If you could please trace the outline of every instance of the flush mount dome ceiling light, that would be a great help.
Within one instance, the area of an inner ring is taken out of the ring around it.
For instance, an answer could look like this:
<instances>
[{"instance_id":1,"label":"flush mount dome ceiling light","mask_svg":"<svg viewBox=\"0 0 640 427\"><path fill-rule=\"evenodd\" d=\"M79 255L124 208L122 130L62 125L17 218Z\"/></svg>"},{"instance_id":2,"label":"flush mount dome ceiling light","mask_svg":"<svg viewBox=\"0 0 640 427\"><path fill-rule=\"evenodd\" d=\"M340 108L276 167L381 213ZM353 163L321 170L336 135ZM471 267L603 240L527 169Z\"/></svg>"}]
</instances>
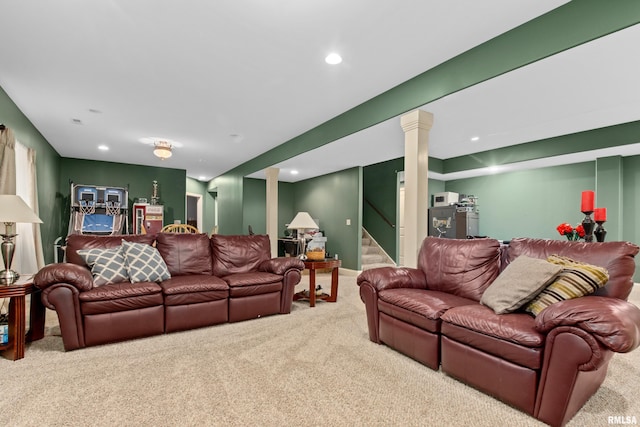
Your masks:
<instances>
[{"instance_id":1,"label":"flush mount dome ceiling light","mask_svg":"<svg viewBox=\"0 0 640 427\"><path fill-rule=\"evenodd\" d=\"M165 141L157 141L154 146L153 154L162 160L169 159L172 155L172 146L169 142Z\"/></svg>"}]
</instances>

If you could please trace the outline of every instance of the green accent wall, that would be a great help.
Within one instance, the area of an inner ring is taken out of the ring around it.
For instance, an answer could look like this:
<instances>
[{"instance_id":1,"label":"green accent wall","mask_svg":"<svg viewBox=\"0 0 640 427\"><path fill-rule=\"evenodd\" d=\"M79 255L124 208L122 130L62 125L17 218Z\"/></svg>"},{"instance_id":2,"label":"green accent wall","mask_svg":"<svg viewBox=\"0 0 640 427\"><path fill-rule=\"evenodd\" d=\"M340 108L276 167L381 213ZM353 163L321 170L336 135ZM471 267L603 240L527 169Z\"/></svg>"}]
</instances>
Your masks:
<instances>
[{"instance_id":1,"label":"green accent wall","mask_svg":"<svg viewBox=\"0 0 640 427\"><path fill-rule=\"evenodd\" d=\"M140 198L145 198L150 202L153 189L152 185L154 180L158 182L160 204L164 205L164 224L171 224L177 219L185 221L186 170L163 168L117 163L67 158L62 158L59 186L61 199L64 205L64 212L62 217L64 234L66 236L69 222L70 190L71 183L102 186L129 187L129 207ZM130 211L129 220L129 229L133 225Z\"/></svg>"},{"instance_id":2,"label":"green accent wall","mask_svg":"<svg viewBox=\"0 0 640 427\"><path fill-rule=\"evenodd\" d=\"M244 196L243 213L244 234L248 233L248 227L250 224L255 234L266 234L266 181L261 179L245 178L243 192ZM278 182L278 236L281 237L285 235L285 227L295 215L294 206L294 183Z\"/></svg>"},{"instance_id":3,"label":"green accent wall","mask_svg":"<svg viewBox=\"0 0 640 427\"><path fill-rule=\"evenodd\" d=\"M255 234L266 234L266 180L245 178L243 184L243 218L244 230L242 234L247 234L249 225Z\"/></svg>"},{"instance_id":4,"label":"green accent wall","mask_svg":"<svg viewBox=\"0 0 640 427\"><path fill-rule=\"evenodd\" d=\"M61 233L61 202L58 196L58 185L60 170L60 156L20 110L1 87L0 89L0 122L13 130L17 141L26 146L36 150L36 160L39 212L39 216L43 222L40 226L45 263L51 263L54 259L53 245L55 240Z\"/></svg>"},{"instance_id":5,"label":"green accent wall","mask_svg":"<svg viewBox=\"0 0 640 427\"><path fill-rule=\"evenodd\" d=\"M278 212L279 236L283 236L288 223L292 220L298 211L308 211L312 217L320 221L320 227L327 237L327 249L331 254L338 253L344 268L359 269L361 250L360 218L362 217L362 168L352 168L346 170L294 183L279 182L278 191ZM256 234L266 234L266 180L245 178L243 186L244 201L243 208L244 231L240 234L247 234L249 224ZM351 225L346 225L346 219L351 219Z\"/></svg>"},{"instance_id":6,"label":"green accent wall","mask_svg":"<svg viewBox=\"0 0 640 427\"><path fill-rule=\"evenodd\" d=\"M556 230L557 225L567 222L575 226L582 221L584 215L580 212L581 192L585 190L595 190L595 161L576 164L505 173L480 177L448 181L445 184L446 191L477 195L480 214L479 234L502 240L510 240L516 237L527 237L553 239L564 239Z\"/></svg>"},{"instance_id":7,"label":"green accent wall","mask_svg":"<svg viewBox=\"0 0 640 427\"><path fill-rule=\"evenodd\" d=\"M608 241L623 240L624 235L623 230L623 160L622 156L612 156L614 157L600 158L596 160L596 194L595 207L606 207L607 211L607 233L605 237Z\"/></svg>"},{"instance_id":8,"label":"green accent wall","mask_svg":"<svg viewBox=\"0 0 640 427\"><path fill-rule=\"evenodd\" d=\"M242 177L319 147L419 107L440 98L513 70L640 22L640 2L633 0L617 0L616 7L599 0L582 0L569 2L554 10L492 39L457 56L347 111L235 168L211 182L219 193L220 224L221 230L239 232L242 227Z\"/></svg>"},{"instance_id":9,"label":"green accent wall","mask_svg":"<svg viewBox=\"0 0 640 427\"><path fill-rule=\"evenodd\" d=\"M362 187L362 167L349 169L294 183L294 212L307 211L313 217L320 221L320 229L324 231L327 238L327 249L332 255L337 253L342 261L342 268L360 270L362 237L361 233L362 203L363 198ZM346 225L346 219L351 219L351 225Z\"/></svg>"},{"instance_id":10,"label":"green accent wall","mask_svg":"<svg viewBox=\"0 0 640 427\"><path fill-rule=\"evenodd\" d=\"M362 224L367 231L385 251L388 255L397 261L397 243L398 217L397 206L398 172L404 171L404 158L396 159L367 166L363 168L363 192L364 196ZM392 225L387 223L383 217L384 216Z\"/></svg>"},{"instance_id":11,"label":"green accent wall","mask_svg":"<svg viewBox=\"0 0 640 427\"><path fill-rule=\"evenodd\" d=\"M363 226L367 231L385 251L392 258L398 263L399 257L398 225L399 221L398 200L399 179L398 174L404 170L404 158L400 158L363 167L363 192L364 196L363 211ZM445 191L445 183L439 180L428 178L428 185L429 200L431 205L434 193ZM434 172L432 165L439 169L442 164L442 160L429 158L429 171ZM380 212L393 224L393 228L383 219Z\"/></svg>"},{"instance_id":12,"label":"green accent wall","mask_svg":"<svg viewBox=\"0 0 640 427\"><path fill-rule=\"evenodd\" d=\"M611 147L632 144L640 142L640 121L630 122L546 139L458 157L443 160L443 173L449 173L506 164L539 159L567 154L589 151Z\"/></svg>"},{"instance_id":13,"label":"green accent wall","mask_svg":"<svg viewBox=\"0 0 640 427\"><path fill-rule=\"evenodd\" d=\"M243 221L244 217L243 212L243 199L244 175L236 173L227 173L210 181L208 187L208 191L217 194L218 208L219 233L228 235L237 234L242 234L245 229L243 225Z\"/></svg>"},{"instance_id":14,"label":"green accent wall","mask_svg":"<svg viewBox=\"0 0 640 427\"><path fill-rule=\"evenodd\" d=\"M209 198L204 208L205 218L213 223L213 193L217 194L220 232L226 234L244 234L250 222L257 233L264 222L264 201L260 197L258 184L245 179L247 175L397 116L455 92L565 50L640 22L640 0L616 0L615 5L599 0L581 0L570 2L431 69L339 115L210 181L203 191ZM637 188L640 183L640 157L609 160L519 172L445 182L429 180L429 193L445 190L477 195L480 199L480 233L507 240L518 235L557 238L555 224L566 221L576 223L580 220L579 205L580 192L585 189L597 189L607 203L616 203L611 188L621 190L621 212L616 215L612 206L610 230L619 229L621 239L640 242L636 217L640 204ZM131 202L138 197L150 197L152 180L158 180L167 223L185 217L185 191L196 184L187 182L185 171L179 170L61 158L4 92L0 88L0 121L13 129L19 142L37 150L38 188L45 260L52 262L54 238L67 233L69 180L84 184L129 186ZM296 183L279 186L279 224L283 227L300 210L307 210L320 219L329 239L329 251L340 253L344 267L358 269L360 265L360 228L362 224L370 225L391 255L396 244L362 205L365 194L393 217L397 194L397 159L370 169L355 168ZM430 159L430 170L443 173L616 145L639 142L640 125L639 121L601 129L448 160ZM618 184L609 182L614 175L623 177ZM345 226L346 217L351 219L351 226Z\"/></svg>"},{"instance_id":15,"label":"green accent wall","mask_svg":"<svg viewBox=\"0 0 640 427\"><path fill-rule=\"evenodd\" d=\"M295 209L295 183L279 182L278 191L278 198L279 202L278 211L278 224L279 236L285 236L286 225L290 223L295 216L297 212ZM266 217L266 210L265 215Z\"/></svg>"},{"instance_id":16,"label":"green accent wall","mask_svg":"<svg viewBox=\"0 0 640 427\"><path fill-rule=\"evenodd\" d=\"M202 221L202 228L201 232L211 233L215 225L215 196L207 191L208 184L189 177L186 177L186 192L202 195L202 212L203 216Z\"/></svg>"},{"instance_id":17,"label":"green accent wall","mask_svg":"<svg viewBox=\"0 0 640 427\"><path fill-rule=\"evenodd\" d=\"M640 244L640 225L638 221L640 209L640 193L638 189L640 188L640 156L623 157L622 177L623 175L622 196L622 223L623 223L621 239ZM634 278L635 282L640 282L640 254L635 257L636 268ZM608 223L603 224L607 230L616 227L616 223ZM600 204L599 197L596 193L598 204Z\"/></svg>"}]
</instances>

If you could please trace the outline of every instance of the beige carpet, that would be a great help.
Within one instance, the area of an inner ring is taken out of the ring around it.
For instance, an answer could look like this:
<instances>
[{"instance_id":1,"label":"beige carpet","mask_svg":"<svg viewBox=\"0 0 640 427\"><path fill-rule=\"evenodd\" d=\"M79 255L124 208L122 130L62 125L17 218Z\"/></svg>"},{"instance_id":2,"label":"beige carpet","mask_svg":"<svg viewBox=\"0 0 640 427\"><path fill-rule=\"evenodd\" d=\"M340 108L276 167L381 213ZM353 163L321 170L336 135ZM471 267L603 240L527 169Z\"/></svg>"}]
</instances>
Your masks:
<instances>
[{"instance_id":1,"label":"beige carpet","mask_svg":"<svg viewBox=\"0 0 640 427\"><path fill-rule=\"evenodd\" d=\"M433 371L384 346L368 341L363 303L359 299L354 276L341 276L338 303L320 302L312 309L304 302L295 302L291 315L282 315L63 353L55 316L47 317L47 337L27 347L25 359L14 362L0 359L0 425L11 426L290 426L538 426L542 424L528 416L438 372ZM640 403L637 398L640 387L640 354L640 349L630 354L619 354L613 358L606 381L599 391L570 422L570 426L607 426L609 416L640 416ZM329 288L329 278L323 276L318 282ZM640 302L640 290L636 289L632 298Z\"/></svg>"}]
</instances>

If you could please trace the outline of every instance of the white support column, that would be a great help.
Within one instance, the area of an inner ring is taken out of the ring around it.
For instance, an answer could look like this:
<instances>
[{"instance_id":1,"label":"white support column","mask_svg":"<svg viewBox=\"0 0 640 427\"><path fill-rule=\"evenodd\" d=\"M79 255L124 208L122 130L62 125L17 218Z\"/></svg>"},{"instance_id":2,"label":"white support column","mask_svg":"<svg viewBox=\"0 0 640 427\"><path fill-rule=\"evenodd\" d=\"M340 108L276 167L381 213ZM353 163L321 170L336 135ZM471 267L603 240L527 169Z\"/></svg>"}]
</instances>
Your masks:
<instances>
[{"instance_id":1,"label":"white support column","mask_svg":"<svg viewBox=\"0 0 640 427\"><path fill-rule=\"evenodd\" d=\"M404 187L405 191L404 222L405 226L404 241L404 264L408 267L417 267L418 252L423 240L428 236L428 212L429 204L428 181L428 144L429 132L433 124L433 114L422 110L415 110L401 117L401 125L405 135L405 182Z\"/></svg>"},{"instance_id":2,"label":"white support column","mask_svg":"<svg viewBox=\"0 0 640 427\"><path fill-rule=\"evenodd\" d=\"M266 231L270 239L271 253L272 257L278 257L278 184L279 168L267 168L265 170L267 179L266 184Z\"/></svg>"}]
</instances>

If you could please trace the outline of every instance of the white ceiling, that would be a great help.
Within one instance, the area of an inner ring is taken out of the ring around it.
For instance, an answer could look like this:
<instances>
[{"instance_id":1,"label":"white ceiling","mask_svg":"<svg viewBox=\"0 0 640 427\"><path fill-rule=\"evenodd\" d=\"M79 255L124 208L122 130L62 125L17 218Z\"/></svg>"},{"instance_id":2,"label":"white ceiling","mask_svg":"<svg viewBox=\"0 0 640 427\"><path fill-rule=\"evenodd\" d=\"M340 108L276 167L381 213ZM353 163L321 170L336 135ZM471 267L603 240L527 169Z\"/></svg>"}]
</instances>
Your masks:
<instances>
[{"instance_id":1,"label":"white ceiling","mask_svg":"<svg viewBox=\"0 0 640 427\"><path fill-rule=\"evenodd\" d=\"M482 0L437 1L433 0L322 0L234 0L209 2L190 0L31 1L2 1L0 85L61 156L185 169L190 177L209 180L460 53L567 2L556 0ZM635 90L640 61L634 53L640 39L640 26L635 26L423 106L435 116L430 139L430 155L441 159L578 131L640 119L640 93ZM403 134L396 118L280 164L282 180L294 181L355 166L361 166L403 156ZM162 162L153 156L151 146L140 141L147 136L164 138L179 142L171 159ZM338 50L345 62L334 67L324 63L325 55ZM301 173L290 179L287 173L294 165ZM107 153L97 150L100 143L111 147ZM482 137L476 144L468 141L473 134Z\"/></svg>"}]
</instances>

